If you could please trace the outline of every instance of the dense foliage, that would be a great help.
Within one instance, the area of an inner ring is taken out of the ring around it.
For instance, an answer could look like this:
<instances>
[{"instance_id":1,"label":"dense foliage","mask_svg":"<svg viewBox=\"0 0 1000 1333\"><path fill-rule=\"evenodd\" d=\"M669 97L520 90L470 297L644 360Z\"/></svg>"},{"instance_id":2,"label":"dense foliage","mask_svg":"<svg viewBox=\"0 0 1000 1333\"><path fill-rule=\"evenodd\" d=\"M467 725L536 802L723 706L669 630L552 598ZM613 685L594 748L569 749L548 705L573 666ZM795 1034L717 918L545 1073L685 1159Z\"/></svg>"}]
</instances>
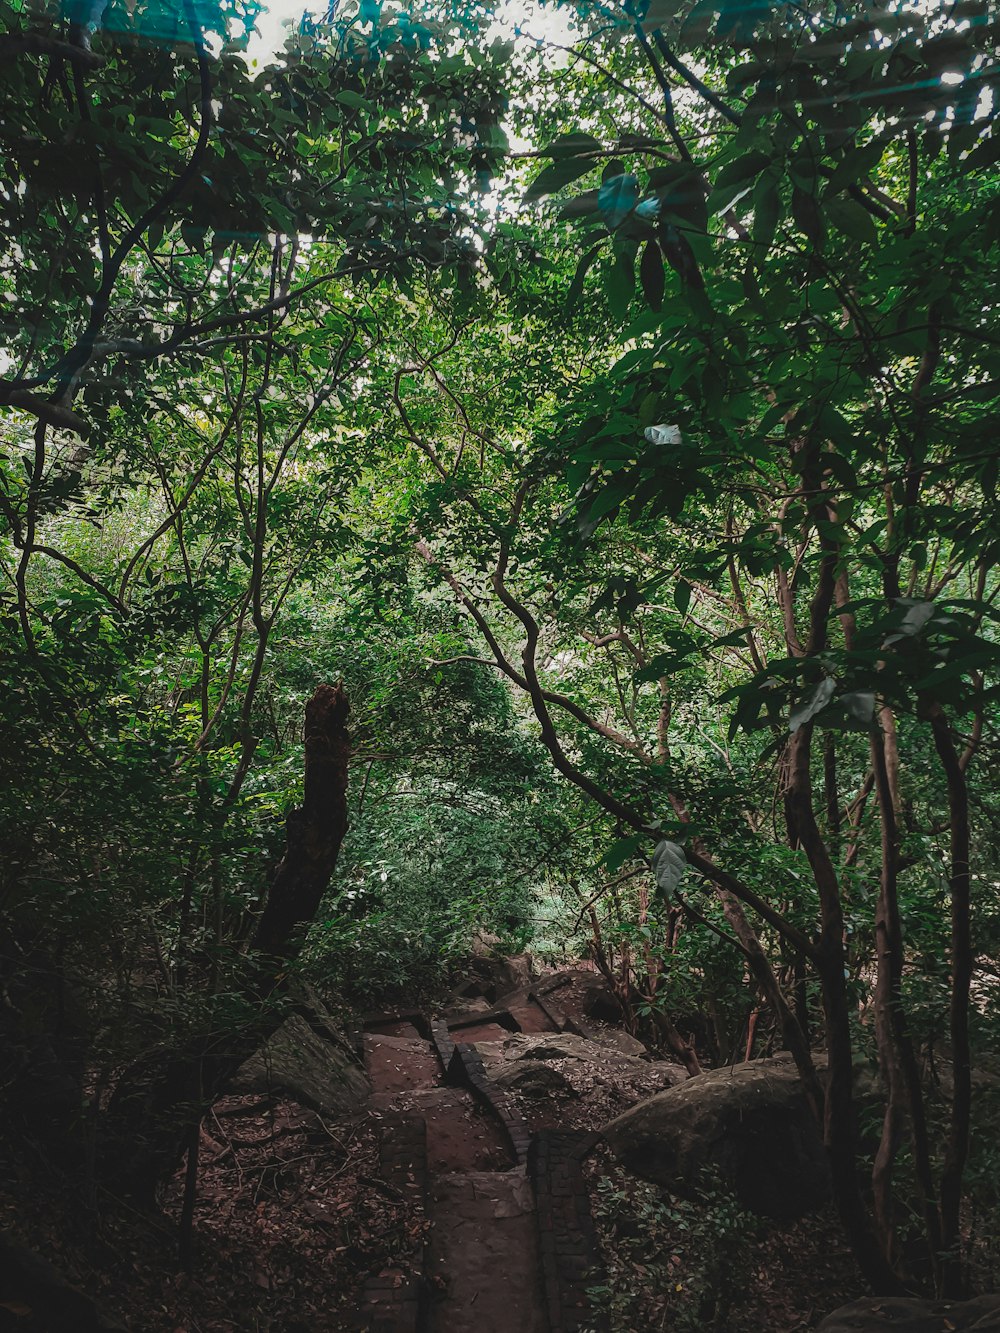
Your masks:
<instances>
[{"instance_id":1,"label":"dense foliage","mask_svg":"<svg viewBox=\"0 0 1000 1333\"><path fill-rule=\"evenodd\" d=\"M155 1042L206 1059L191 1034L245 1026L264 997L245 960L301 784L300 709L318 683L343 679L352 707L351 825L326 897L280 961L360 1000L427 985L483 931L510 946L591 952L634 1020L690 1069L778 1044L792 1051L823 1124L844 1224L871 1283L961 1289L997 1201L988 1163L970 1152L974 1072L995 1039L998 947L996 814L998 363L998 13L992 4L779 7L630 1L556 9L566 41L485 40L495 16L433 4L407 9L367 1L296 29L281 57L258 68L242 52L255 12L109 4L97 17L12 4L0 8L0 132L10 171L0 190L0 277L8 336L1 381L2 911L3 952L80 993L85 1032L74 1034L95 1107ZM858 1058L878 1062L887 1103L875 1135L858 1136L851 1070Z\"/></svg>"}]
</instances>

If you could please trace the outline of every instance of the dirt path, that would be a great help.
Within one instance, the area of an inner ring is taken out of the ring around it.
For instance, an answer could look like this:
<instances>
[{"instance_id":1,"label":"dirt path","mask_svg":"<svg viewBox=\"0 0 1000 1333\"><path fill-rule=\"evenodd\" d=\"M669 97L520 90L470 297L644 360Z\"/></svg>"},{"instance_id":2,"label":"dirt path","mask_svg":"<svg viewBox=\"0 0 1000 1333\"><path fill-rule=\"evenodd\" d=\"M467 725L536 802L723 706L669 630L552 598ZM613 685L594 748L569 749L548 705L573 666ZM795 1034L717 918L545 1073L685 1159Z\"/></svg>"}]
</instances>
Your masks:
<instances>
[{"instance_id":1,"label":"dirt path","mask_svg":"<svg viewBox=\"0 0 1000 1333\"><path fill-rule=\"evenodd\" d=\"M447 1085L438 1049L409 1021L385 1021L364 1034L365 1065L372 1083L374 1113L383 1118L383 1134L390 1137L398 1123L411 1135L416 1122L425 1124L426 1204L431 1225L425 1264L425 1286L435 1293L431 1302L415 1313L412 1301L400 1301L395 1287L384 1286L386 1309L376 1313L369 1326L388 1333L497 1333L550 1333L540 1257L535 1200L524 1162L518 1163L510 1138L499 1119L467 1088ZM488 1014L479 1022L475 1011L448 1015L449 1037L474 1049L476 1041L494 1041L518 1030L537 1032L553 1030L541 1007L526 1002L500 1025Z\"/></svg>"}]
</instances>

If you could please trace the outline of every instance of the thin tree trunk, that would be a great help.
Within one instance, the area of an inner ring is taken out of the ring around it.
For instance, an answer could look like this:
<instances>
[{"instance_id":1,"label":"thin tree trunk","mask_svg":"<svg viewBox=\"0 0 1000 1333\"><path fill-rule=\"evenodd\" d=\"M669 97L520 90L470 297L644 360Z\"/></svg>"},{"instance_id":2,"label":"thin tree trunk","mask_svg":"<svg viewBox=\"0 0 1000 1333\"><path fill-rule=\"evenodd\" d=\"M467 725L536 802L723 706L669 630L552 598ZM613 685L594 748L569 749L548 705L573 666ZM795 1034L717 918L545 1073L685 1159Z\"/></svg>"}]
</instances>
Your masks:
<instances>
[{"instance_id":1,"label":"thin tree trunk","mask_svg":"<svg viewBox=\"0 0 1000 1333\"><path fill-rule=\"evenodd\" d=\"M897 884L899 857L896 730L890 709L881 710L882 728L872 732L871 743L872 763L881 824L881 862L880 889L875 918L877 971L874 999L875 1023L880 1065L886 1086L887 1098L882 1134L873 1168L873 1190L876 1221L888 1262L895 1261L892 1172L902 1133L904 1100L909 1113L915 1169L931 1263L937 1285L939 1274L940 1228L937 1214L920 1077L902 1006L903 939L898 906Z\"/></svg>"},{"instance_id":2,"label":"thin tree trunk","mask_svg":"<svg viewBox=\"0 0 1000 1333\"><path fill-rule=\"evenodd\" d=\"M971 896L969 802L965 774L952 738L950 727L940 705L934 704L929 711L934 742L947 780L951 834L951 847L949 881L951 900L951 974L950 1029L953 1087L950 1124L940 1188L941 1242L946 1256L944 1266L944 1288L947 1295L958 1295L964 1285L960 1225L963 1174L968 1153L971 1113L971 1057L969 1027L970 992L974 961L971 934Z\"/></svg>"},{"instance_id":3,"label":"thin tree trunk","mask_svg":"<svg viewBox=\"0 0 1000 1333\"><path fill-rule=\"evenodd\" d=\"M891 1265L896 1258L892 1178L894 1165L902 1135L902 1076L893 1031L892 1007L897 1004L900 963L897 947L898 915L896 900L896 880L898 860L898 839L881 732L872 732L871 746L881 818L881 865L879 894L875 915L876 979L873 1000L876 1040L880 1067L886 1090L886 1102L881 1135L873 1165L872 1178L875 1219L883 1252Z\"/></svg>"},{"instance_id":4,"label":"thin tree trunk","mask_svg":"<svg viewBox=\"0 0 1000 1333\"><path fill-rule=\"evenodd\" d=\"M350 743L346 725L349 705L342 686L320 685L306 706L304 796L302 807L290 811L286 819L286 851L272 881L265 906L252 941L252 949L283 959L288 956L295 928L312 920L333 872L347 828L347 792Z\"/></svg>"},{"instance_id":5,"label":"thin tree trunk","mask_svg":"<svg viewBox=\"0 0 1000 1333\"><path fill-rule=\"evenodd\" d=\"M797 1021L808 1044L810 1037L810 1019L808 999L807 971L805 961L800 953L796 953L792 967L794 986L794 1010Z\"/></svg>"},{"instance_id":6,"label":"thin tree trunk","mask_svg":"<svg viewBox=\"0 0 1000 1333\"><path fill-rule=\"evenodd\" d=\"M900 1293L902 1286L879 1247L858 1179L850 1011L845 974L844 921L837 873L815 820L809 764L812 727L808 723L791 736L789 772L796 830L811 867L820 898L821 934L817 964L823 995L828 1071L824 1116L824 1139L830 1163L835 1201L853 1251L864 1275L878 1294Z\"/></svg>"}]
</instances>

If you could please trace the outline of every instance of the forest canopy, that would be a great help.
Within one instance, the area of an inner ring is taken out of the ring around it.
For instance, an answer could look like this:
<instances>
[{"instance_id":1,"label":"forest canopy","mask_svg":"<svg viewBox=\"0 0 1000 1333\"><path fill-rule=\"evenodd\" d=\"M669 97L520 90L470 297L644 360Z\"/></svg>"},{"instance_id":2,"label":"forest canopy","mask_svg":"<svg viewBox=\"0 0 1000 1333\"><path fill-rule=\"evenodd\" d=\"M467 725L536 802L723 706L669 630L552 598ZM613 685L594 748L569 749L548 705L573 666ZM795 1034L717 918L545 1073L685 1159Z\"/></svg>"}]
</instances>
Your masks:
<instances>
[{"instance_id":1,"label":"forest canopy","mask_svg":"<svg viewBox=\"0 0 1000 1333\"><path fill-rule=\"evenodd\" d=\"M280 1013L293 977L369 1002L432 989L479 933L553 957L593 957L647 1033L693 1074L763 1039L791 1053L824 1131L841 1220L874 1290L965 1291L999 1201L973 1095L974 1070L996 1046L1000 947L997 778L1000 332L1000 12L991 0L874 5L592 0L538 7L352 1L296 20L280 53L252 54L257 6L173 0L87 6L0 0L0 277L4 338L0 361L0 944L12 1007L63 1013L67 986L78 999L75 1136L93 1135L88 1169L147 1195L177 1160L186 1127ZM879 1068L886 1104L873 1142L858 1135L851 1069L864 1059Z\"/></svg>"}]
</instances>

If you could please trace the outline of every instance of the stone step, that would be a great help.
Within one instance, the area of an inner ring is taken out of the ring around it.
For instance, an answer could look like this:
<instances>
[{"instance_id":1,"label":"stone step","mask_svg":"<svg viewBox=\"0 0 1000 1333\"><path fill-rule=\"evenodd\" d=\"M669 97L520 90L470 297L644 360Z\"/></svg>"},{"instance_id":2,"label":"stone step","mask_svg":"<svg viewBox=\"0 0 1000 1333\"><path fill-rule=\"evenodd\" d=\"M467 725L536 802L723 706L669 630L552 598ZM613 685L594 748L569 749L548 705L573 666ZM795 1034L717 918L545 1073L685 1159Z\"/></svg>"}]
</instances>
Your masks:
<instances>
[{"instance_id":1,"label":"stone step","mask_svg":"<svg viewBox=\"0 0 1000 1333\"><path fill-rule=\"evenodd\" d=\"M488 1109L483 1107L468 1088L442 1087L394 1094L393 1109L419 1115L426 1122L428 1170L435 1174L467 1171L504 1171L514 1166L514 1159L507 1134L501 1121Z\"/></svg>"},{"instance_id":2,"label":"stone step","mask_svg":"<svg viewBox=\"0 0 1000 1333\"><path fill-rule=\"evenodd\" d=\"M423 1039L368 1033L364 1033L363 1044L365 1068L372 1085L374 1103L378 1105L398 1093L438 1085L441 1081L441 1066L435 1049L431 1043Z\"/></svg>"},{"instance_id":3,"label":"stone step","mask_svg":"<svg viewBox=\"0 0 1000 1333\"><path fill-rule=\"evenodd\" d=\"M504 1172L477 1172L433 1175L430 1184L431 1237L428 1272L439 1294L428 1309L429 1333L548 1333L531 1187L523 1168Z\"/></svg>"}]
</instances>

